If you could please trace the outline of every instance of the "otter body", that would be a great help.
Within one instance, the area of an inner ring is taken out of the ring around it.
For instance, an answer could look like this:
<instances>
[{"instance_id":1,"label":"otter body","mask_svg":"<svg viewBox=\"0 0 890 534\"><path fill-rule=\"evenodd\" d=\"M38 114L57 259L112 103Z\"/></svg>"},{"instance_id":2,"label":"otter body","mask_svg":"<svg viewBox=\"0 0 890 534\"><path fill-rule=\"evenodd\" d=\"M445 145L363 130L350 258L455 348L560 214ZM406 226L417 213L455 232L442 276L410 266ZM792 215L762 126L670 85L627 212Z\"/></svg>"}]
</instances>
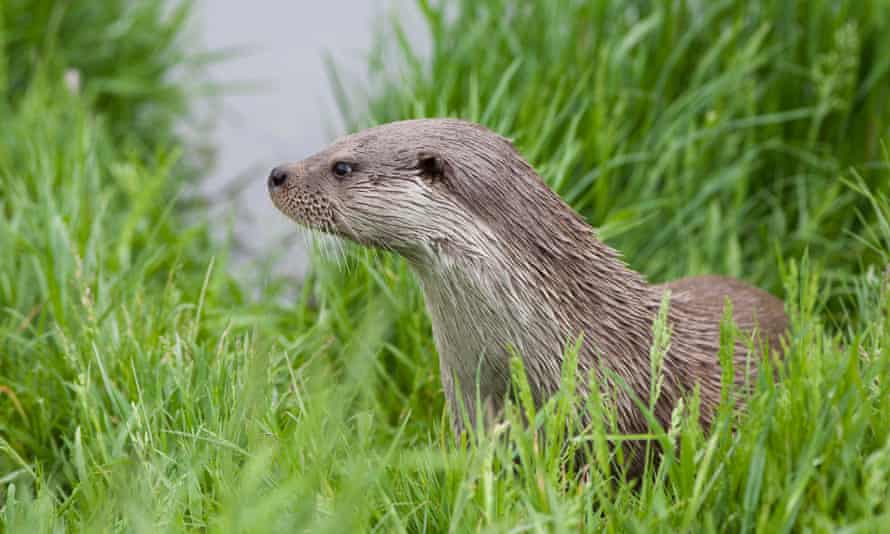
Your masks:
<instances>
[{"instance_id":1,"label":"otter body","mask_svg":"<svg viewBox=\"0 0 890 534\"><path fill-rule=\"evenodd\" d=\"M393 251L405 257L421 282L440 360L443 387L456 433L463 430L462 406L474 424L477 392L487 414L499 412L510 384L509 360L513 350L522 357L536 403L541 403L558 389L565 349L582 337L577 371L582 395L586 389L586 378L592 370L617 407L619 430L631 434L646 433L649 427L634 398L649 405L651 332L665 290L672 292L667 315L672 337L663 364L663 387L654 404L656 418L666 426L679 399L700 387L702 424L709 425L720 398L719 333L726 297L733 302L734 320L742 332L777 351L788 323L781 300L735 279L713 276L693 277L653 286L624 264L618 253L597 239L595 231L544 183L508 140L476 124L452 119L424 119L386 124L342 138L323 151L300 162L276 167L269 176L270 195L278 208L300 224L371 246ZM754 382L761 354L749 354L747 339L738 340L734 356L735 383L740 386ZM641 456L635 455L631 469L640 468Z\"/></svg>"}]
</instances>

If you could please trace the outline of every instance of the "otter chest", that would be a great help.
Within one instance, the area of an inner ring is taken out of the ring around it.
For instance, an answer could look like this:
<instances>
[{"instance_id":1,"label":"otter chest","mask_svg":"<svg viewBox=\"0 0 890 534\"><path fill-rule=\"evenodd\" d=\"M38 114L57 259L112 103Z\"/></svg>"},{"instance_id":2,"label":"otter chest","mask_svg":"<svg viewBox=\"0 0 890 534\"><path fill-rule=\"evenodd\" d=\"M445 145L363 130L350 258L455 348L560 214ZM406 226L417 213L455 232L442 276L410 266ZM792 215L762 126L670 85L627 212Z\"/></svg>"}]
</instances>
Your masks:
<instances>
[{"instance_id":1,"label":"otter chest","mask_svg":"<svg viewBox=\"0 0 890 534\"><path fill-rule=\"evenodd\" d=\"M504 394L509 383L509 353L507 347L517 346L516 330L500 310L494 309L477 294L474 296L439 283L423 283L426 306L432 323L434 339L440 359L440 366L446 388L458 386L465 396L474 399L477 383L481 398Z\"/></svg>"},{"instance_id":2,"label":"otter chest","mask_svg":"<svg viewBox=\"0 0 890 534\"><path fill-rule=\"evenodd\" d=\"M524 360L527 372L536 378L535 384L546 384L553 369L558 377L561 345L547 326L555 323L544 315L544 309L529 309L503 282L503 277L494 283L486 283L478 277L467 276L457 271L444 274L434 277L419 275L424 292L427 310L430 316L436 345L439 355L443 386L453 414L458 400L471 410L474 405L478 386L479 397L497 411L510 383L510 359L513 354L520 355Z\"/></svg>"}]
</instances>

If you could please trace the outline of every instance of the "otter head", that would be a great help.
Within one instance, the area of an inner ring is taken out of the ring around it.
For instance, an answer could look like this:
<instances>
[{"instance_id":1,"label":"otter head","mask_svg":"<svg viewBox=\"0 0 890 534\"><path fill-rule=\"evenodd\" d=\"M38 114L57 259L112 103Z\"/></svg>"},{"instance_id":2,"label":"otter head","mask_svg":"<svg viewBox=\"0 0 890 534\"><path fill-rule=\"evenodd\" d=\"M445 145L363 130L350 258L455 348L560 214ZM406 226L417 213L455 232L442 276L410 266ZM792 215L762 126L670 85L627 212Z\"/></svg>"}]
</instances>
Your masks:
<instances>
[{"instance_id":1,"label":"otter head","mask_svg":"<svg viewBox=\"0 0 890 534\"><path fill-rule=\"evenodd\" d=\"M509 186L510 170L528 167L507 140L476 124L452 119L423 119L390 123L341 138L322 151L299 162L282 165L271 171L268 182L271 197L277 208L303 226L349 239L363 245L393 250L412 260L425 260L443 253L482 253L484 236L491 233L490 218L482 214L509 196L503 193Z\"/></svg>"},{"instance_id":2,"label":"otter head","mask_svg":"<svg viewBox=\"0 0 890 534\"><path fill-rule=\"evenodd\" d=\"M281 211L305 227L351 239L359 244L396 251L414 263L453 259L483 259L497 253L502 257L518 257L534 264L584 260L563 244L578 243L593 238L593 230L546 185L508 140L477 124L456 119L420 119L385 124L341 138L322 151L302 161L275 167L267 179L272 200Z\"/></svg>"}]
</instances>

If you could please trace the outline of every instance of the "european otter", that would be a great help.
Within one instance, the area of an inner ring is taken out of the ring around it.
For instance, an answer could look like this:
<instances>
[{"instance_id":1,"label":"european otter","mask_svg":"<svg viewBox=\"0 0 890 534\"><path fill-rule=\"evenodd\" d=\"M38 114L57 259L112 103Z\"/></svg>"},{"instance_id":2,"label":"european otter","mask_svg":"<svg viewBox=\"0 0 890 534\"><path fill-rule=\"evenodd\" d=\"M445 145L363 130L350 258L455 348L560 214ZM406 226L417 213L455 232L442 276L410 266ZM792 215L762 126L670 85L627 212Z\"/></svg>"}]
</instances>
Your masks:
<instances>
[{"instance_id":1,"label":"european otter","mask_svg":"<svg viewBox=\"0 0 890 534\"><path fill-rule=\"evenodd\" d=\"M558 388L565 348L582 336L578 367L579 385L593 368L602 384L610 384L622 433L648 433L648 424L632 398L649 403L650 361L654 321L665 289L672 290L668 318L672 334L663 365L663 387L654 407L657 419L666 426L677 401L697 385L701 388L701 420L708 426L720 399L721 371L718 360L719 330L726 296L733 301L735 322L744 333L755 334L775 350L788 325L782 302L766 292L729 278L710 276L686 278L662 285L651 285L623 263L617 252L598 240L593 229L544 183L508 140L476 124L452 119L420 119L386 124L339 139L323 151L300 162L279 166L272 171L267 182L274 205L298 223L369 246L393 251L406 258L421 282L440 360L442 380L456 434L462 432L461 402L473 423L477 385L481 399L496 412L501 406L510 382L510 348L522 357L536 403L540 403ZM760 355L750 355L742 340L735 345L735 383L740 386L754 379ZM631 471L639 471L641 457L636 454ZM615 376L627 385L616 387Z\"/></svg>"}]
</instances>

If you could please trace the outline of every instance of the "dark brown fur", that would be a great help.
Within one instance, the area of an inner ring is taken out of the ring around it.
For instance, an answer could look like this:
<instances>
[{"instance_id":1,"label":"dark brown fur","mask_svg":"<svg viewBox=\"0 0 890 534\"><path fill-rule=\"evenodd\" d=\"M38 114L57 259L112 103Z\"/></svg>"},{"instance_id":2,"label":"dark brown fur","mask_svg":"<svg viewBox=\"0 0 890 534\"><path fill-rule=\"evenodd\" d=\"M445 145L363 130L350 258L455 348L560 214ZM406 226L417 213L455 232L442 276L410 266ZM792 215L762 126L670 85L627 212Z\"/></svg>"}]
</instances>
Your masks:
<instances>
[{"instance_id":1,"label":"dark brown fur","mask_svg":"<svg viewBox=\"0 0 890 534\"><path fill-rule=\"evenodd\" d=\"M671 291L669 311L670 343L662 368L663 387L654 404L657 419L666 426L678 401L698 386L702 392L701 420L709 426L720 397L721 370L717 359L720 325L726 297L732 301L736 323L747 336L754 334L776 351L788 324L782 302L767 293L730 278L711 276L687 278L654 287L623 263L618 253L597 239L594 230L553 192L505 139L476 124L450 119L428 119L387 124L342 138L323 151L299 163L277 167L270 177L270 192L276 206L301 224L365 244L395 251L408 259L423 287L439 354L443 385L457 433L463 429L458 411L463 403L473 421L476 390L490 411L499 411L509 385L509 346L521 353L536 402L541 403L559 387L561 366L566 345L582 335L578 374L582 383L592 369L617 407L620 432L645 434L650 428L633 398L649 404L650 360L654 321L665 289ZM755 380L760 354L749 354L745 340L738 341L734 357L735 383L740 386ZM353 172L339 178L331 171L337 161L350 162ZM641 456L635 454L631 470L639 471Z\"/></svg>"}]
</instances>

